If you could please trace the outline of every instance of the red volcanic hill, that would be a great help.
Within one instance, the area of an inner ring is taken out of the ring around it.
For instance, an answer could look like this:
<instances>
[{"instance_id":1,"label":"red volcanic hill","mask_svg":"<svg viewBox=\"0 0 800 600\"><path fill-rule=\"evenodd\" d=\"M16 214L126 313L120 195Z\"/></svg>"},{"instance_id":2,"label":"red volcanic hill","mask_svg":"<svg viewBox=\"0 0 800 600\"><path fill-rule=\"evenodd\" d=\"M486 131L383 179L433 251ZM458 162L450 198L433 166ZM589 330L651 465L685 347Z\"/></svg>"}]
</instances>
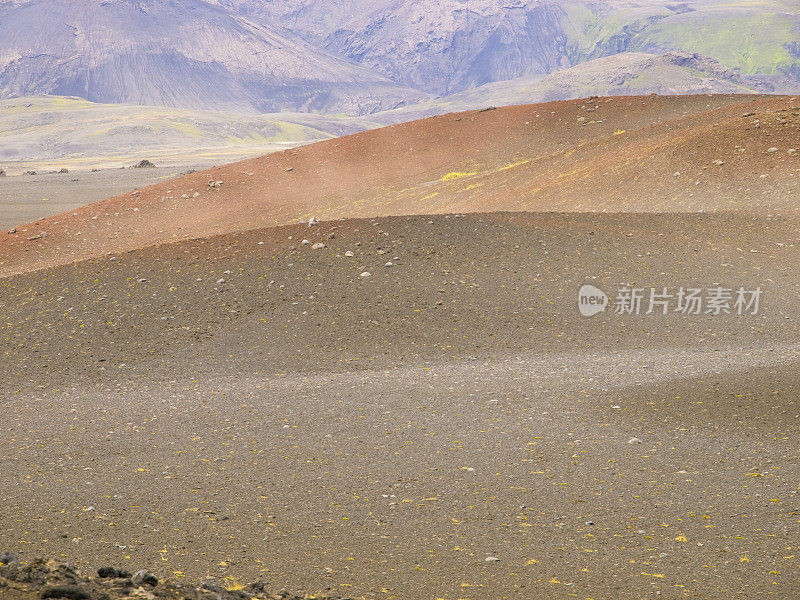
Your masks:
<instances>
[{"instance_id":1,"label":"red volcanic hill","mask_svg":"<svg viewBox=\"0 0 800 600\"><path fill-rule=\"evenodd\" d=\"M552 211L663 212L737 210L794 210L800 185L800 101L787 96L616 97L508 107L445 115L343 137L195 173L122 195L0 234L0 277L173 241L286 224L313 217L317 219L485 211Z\"/></svg>"}]
</instances>

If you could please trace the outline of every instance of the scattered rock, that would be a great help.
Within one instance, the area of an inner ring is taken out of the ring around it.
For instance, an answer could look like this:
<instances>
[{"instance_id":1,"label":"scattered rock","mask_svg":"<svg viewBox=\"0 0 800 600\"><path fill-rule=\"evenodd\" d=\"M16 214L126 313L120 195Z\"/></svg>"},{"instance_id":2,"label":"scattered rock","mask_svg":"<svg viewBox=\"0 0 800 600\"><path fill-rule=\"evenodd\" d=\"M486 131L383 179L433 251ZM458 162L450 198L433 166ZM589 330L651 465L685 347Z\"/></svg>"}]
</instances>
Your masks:
<instances>
[{"instance_id":1,"label":"scattered rock","mask_svg":"<svg viewBox=\"0 0 800 600\"><path fill-rule=\"evenodd\" d=\"M193 192L195 193L191 196L194 198L198 198L200 195L200 193L198 192Z\"/></svg>"},{"instance_id":2,"label":"scattered rock","mask_svg":"<svg viewBox=\"0 0 800 600\"><path fill-rule=\"evenodd\" d=\"M0 565L19 564L19 560L17 555L8 552L0 553Z\"/></svg>"},{"instance_id":3,"label":"scattered rock","mask_svg":"<svg viewBox=\"0 0 800 600\"><path fill-rule=\"evenodd\" d=\"M714 165L721 166L725 164L723 160L717 159L718 160L714 160L713 163Z\"/></svg>"},{"instance_id":4,"label":"scattered rock","mask_svg":"<svg viewBox=\"0 0 800 600\"><path fill-rule=\"evenodd\" d=\"M500 559L496 557L492 556L490 556L485 558L485 562L494 563L500 562Z\"/></svg>"},{"instance_id":5,"label":"scattered rock","mask_svg":"<svg viewBox=\"0 0 800 600\"><path fill-rule=\"evenodd\" d=\"M28 175L33 176L37 175L37 172L32 170L29 170L24 172L24 175Z\"/></svg>"},{"instance_id":6,"label":"scattered rock","mask_svg":"<svg viewBox=\"0 0 800 600\"><path fill-rule=\"evenodd\" d=\"M312 249L316 250L317 249L321 249L326 247L327 246L323 243L319 242L312 245Z\"/></svg>"},{"instance_id":7,"label":"scattered rock","mask_svg":"<svg viewBox=\"0 0 800 600\"><path fill-rule=\"evenodd\" d=\"M142 159L138 164L133 167L136 168L155 168L155 165L150 161L146 159Z\"/></svg>"},{"instance_id":8,"label":"scattered rock","mask_svg":"<svg viewBox=\"0 0 800 600\"><path fill-rule=\"evenodd\" d=\"M309 240L305 239L304 238L301 242L301 245L308 245L310 243Z\"/></svg>"},{"instance_id":9,"label":"scattered rock","mask_svg":"<svg viewBox=\"0 0 800 600\"><path fill-rule=\"evenodd\" d=\"M346 251L344 254L345 257L353 257L354 255L355 254L351 251Z\"/></svg>"},{"instance_id":10,"label":"scattered rock","mask_svg":"<svg viewBox=\"0 0 800 600\"><path fill-rule=\"evenodd\" d=\"M15 234L17 233L17 229L15 228L11 228L13 229L8 230L8 234Z\"/></svg>"},{"instance_id":11,"label":"scattered rock","mask_svg":"<svg viewBox=\"0 0 800 600\"><path fill-rule=\"evenodd\" d=\"M798 153L798 149L793 148L788 150L788 154L792 155L796 155Z\"/></svg>"},{"instance_id":12,"label":"scattered rock","mask_svg":"<svg viewBox=\"0 0 800 600\"><path fill-rule=\"evenodd\" d=\"M768 153L776 153L780 150L776 147L772 147L768 149Z\"/></svg>"},{"instance_id":13,"label":"scattered rock","mask_svg":"<svg viewBox=\"0 0 800 600\"><path fill-rule=\"evenodd\" d=\"M367 271L365 271L360 274L360 277L364 278L372 276L371 275L371 273Z\"/></svg>"},{"instance_id":14,"label":"scattered rock","mask_svg":"<svg viewBox=\"0 0 800 600\"><path fill-rule=\"evenodd\" d=\"M149 571L145 570L140 570L133 575L132 580L133 585L138 586L145 585L154 586L158 585L158 581L157 577Z\"/></svg>"},{"instance_id":15,"label":"scattered rock","mask_svg":"<svg viewBox=\"0 0 800 600\"><path fill-rule=\"evenodd\" d=\"M6 174L4 170L2 169L0 169L0 177L6 177Z\"/></svg>"},{"instance_id":16,"label":"scattered rock","mask_svg":"<svg viewBox=\"0 0 800 600\"><path fill-rule=\"evenodd\" d=\"M746 118L750 117L755 116L756 113L754 112L747 112L743 114L742 113L742 118Z\"/></svg>"},{"instance_id":17,"label":"scattered rock","mask_svg":"<svg viewBox=\"0 0 800 600\"><path fill-rule=\"evenodd\" d=\"M70 171L66 168L63 168L58 171L59 174L68 174L69 172Z\"/></svg>"},{"instance_id":18,"label":"scattered rock","mask_svg":"<svg viewBox=\"0 0 800 600\"><path fill-rule=\"evenodd\" d=\"M628 444L634 445L635 444L641 444L642 442L642 440L636 437L633 437L628 440Z\"/></svg>"},{"instance_id":19,"label":"scattered rock","mask_svg":"<svg viewBox=\"0 0 800 600\"><path fill-rule=\"evenodd\" d=\"M392 267L395 265L390 261L388 262L386 262L385 265L387 267Z\"/></svg>"},{"instance_id":20,"label":"scattered rock","mask_svg":"<svg viewBox=\"0 0 800 600\"><path fill-rule=\"evenodd\" d=\"M308 226L311 227L315 226L318 222L316 218L312 217L308 220Z\"/></svg>"}]
</instances>

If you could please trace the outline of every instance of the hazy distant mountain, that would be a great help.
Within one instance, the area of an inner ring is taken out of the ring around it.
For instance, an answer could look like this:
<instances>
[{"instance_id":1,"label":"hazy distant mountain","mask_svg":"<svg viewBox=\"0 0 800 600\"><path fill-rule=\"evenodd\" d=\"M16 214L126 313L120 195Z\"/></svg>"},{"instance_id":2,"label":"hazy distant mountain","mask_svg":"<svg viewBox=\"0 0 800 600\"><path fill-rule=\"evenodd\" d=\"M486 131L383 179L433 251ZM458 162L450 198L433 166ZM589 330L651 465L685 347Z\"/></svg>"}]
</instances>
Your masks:
<instances>
[{"instance_id":1,"label":"hazy distant mountain","mask_svg":"<svg viewBox=\"0 0 800 600\"><path fill-rule=\"evenodd\" d=\"M382 73L395 81L443 96L495 81L546 74L593 59L629 51L660 54L675 50L695 52L715 58L725 66L745 74L784 75L800 79L800 3L793 0L750 0L736 3L713 0L444 0L213 0L255 20L288 27L325 48Z\"/></svg>"},{"instance_id":2,"label":"hazy distant mountain","mask_svg":"<svg viewBox=\"0 0 800 600\"><path fill-rule=\"evenodd\" d=\"M795 0L750 0L736 3L711 0L373 0L0 0L0 98L49 94L75 96L103 103L147 104L184 108L209 108L248 112L309 111L363 115L482 88L487 84L524 79L529 82L599 59L629 53L661 54L678 51L717 59L723 71L705 73L703 80L721 76L720 88L729 87L731 76L751 77L741 89L775 86L779 92L787 79L800 81L800 3ZM634 86L644 93L659 92L672 87L654 79ZM551 93L571 97L580 86L556 85ZM614 69L626 60L591 63Z\"/></svg>"},{"instance_id":3,"label":"hazy distant mountain","mask_svg":"<svg viewBox=\"0 0 800 600\"><path fill-rule=\"evenodd\" d=\"M264 2L257 0L214 0L259 22L270 22L289 27L330 51L338 53L375 70L395 81L439 95L447 94L485 83L519 76L546 73L572 65L570 39L567 31L571 1L428 0L283 0Z\"/></svg>"},{"instance_id":4,"label":"hazy distant mountain","mask_svg":"<svg viewBox=\"0 0 800 600\"><path fill-rule=\"evenodd\" d=\"M7 2L0 7L0 97L52 94L77 96L93 101L198 108L224 108L252 112L273 112L281 110L325 111L358 114L402 105L427 96L393 83L362 66L355 65L312 46L288 32L245 20L222 8L197 0L35 0L23 3Z\"/></svg>"}]
</instances>

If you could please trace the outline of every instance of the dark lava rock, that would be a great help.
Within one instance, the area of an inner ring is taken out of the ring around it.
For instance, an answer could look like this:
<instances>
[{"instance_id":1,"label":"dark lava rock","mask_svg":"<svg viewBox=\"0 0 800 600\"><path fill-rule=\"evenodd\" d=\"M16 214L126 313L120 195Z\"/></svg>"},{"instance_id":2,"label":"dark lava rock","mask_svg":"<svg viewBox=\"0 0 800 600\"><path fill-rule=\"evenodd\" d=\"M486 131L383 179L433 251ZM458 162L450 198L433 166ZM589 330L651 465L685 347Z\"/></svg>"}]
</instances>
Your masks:
<instances>
[{"instance_id":1,"label":"dark lava rock","mask_svg":"<svg viewBox=\"0 0 800 600\"><path fill-rule=\"evenodd\" d=\"M85 590L78 586L74 585L59 585L55 586L48 586L41 591L41 599L60 598L64 598L68 600L89 600L91 596Z\"/></svg>"},{"instance_id":2,"label":"dark lava rock","mask_svg":"<svg viewBox=\"0 0 800 600\"><path fill-rule=\"evenodd\" d=\"M99 568L97 572L99 578L130 578L131 574L126 571L117 569L109 566Z\"/></svg>"},{"instance_id":3,"label":"dark lava rock","mask_svg":"<svg viewBox=\"0 0 800 600\"><path fill-rule=\"evenodd\" d=\"M136 168L154 168L155 166L152 162L146 159L142 159L138 164L133 167Z\"/></svg>"}]
</instances>

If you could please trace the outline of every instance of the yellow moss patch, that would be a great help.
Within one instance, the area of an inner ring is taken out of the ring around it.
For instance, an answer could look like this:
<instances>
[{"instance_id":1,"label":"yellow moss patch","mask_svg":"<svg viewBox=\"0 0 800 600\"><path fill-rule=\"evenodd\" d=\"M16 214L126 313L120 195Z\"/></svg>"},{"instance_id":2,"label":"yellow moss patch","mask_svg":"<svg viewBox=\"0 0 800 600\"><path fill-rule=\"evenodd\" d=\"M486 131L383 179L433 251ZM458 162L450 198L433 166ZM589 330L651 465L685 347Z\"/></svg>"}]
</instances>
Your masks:
<instances>
[{"instance_id":1,"label":"yellow moss patch","mask_svg":"<svg viewBox=\"0 0 800 600\"><path fill-rule=\"evenodd\" d=\"M529 160L522 160L524 161L515 162L504 166L499 168L498 170L499 172L515 168L516 167L526 164L530 162Z\"/></svg>"},{"instance_id":2,"label":"yellow moss patch","mask_svg":"<svg viewBox=\"0 0 800 600\"><path fill-rule=\"evenodd\" d=\"M470 172L451 172L446 174L439 179L444 182L449 181L456 180L465 177L471 176L477 174L477 171Z\"/></svg>"}]
</instances>

